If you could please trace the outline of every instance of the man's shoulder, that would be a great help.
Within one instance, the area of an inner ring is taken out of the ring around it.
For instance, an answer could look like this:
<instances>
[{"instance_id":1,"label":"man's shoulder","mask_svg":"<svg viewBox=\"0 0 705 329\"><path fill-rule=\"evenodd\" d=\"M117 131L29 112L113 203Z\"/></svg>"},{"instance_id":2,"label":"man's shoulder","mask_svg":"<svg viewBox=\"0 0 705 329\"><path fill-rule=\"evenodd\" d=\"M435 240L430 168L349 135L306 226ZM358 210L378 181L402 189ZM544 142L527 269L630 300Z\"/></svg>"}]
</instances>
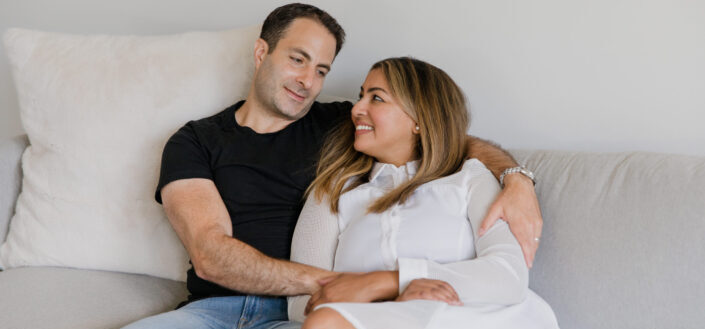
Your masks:
<instances>
[{"instance_id":1,"label":"man's shoulder","mask_svg":"<svg viewBox=\"0 0 705 329\"><path fill-rule=\"evenodd\" d=\"M226 108L215 114L203 118L187 121L173 136L186 135L196 138L204 138L204 137L216 134L221 131L227 130L227 127L232 127L234 119L234 113L241 103L239 102Z\"/></svg>"},{"instance_id":2,"label":"man's shoulder","mask_svg":"<svg viewBox=\"0 0 705 329\"><path fill-rule=\"evenodd\" d=\"M324 102L315 101L311 109L316 108L320 111L330 110L337 111L350 111L353 105L351 101L345 100L340 100L342 101Z\"/></svg>"},{"instance_id":3,"label":"man's shoulder","mask_svg":"<svg viewBox=\"0 0 705 329\"><path fill-rule=\"evenodd\" d=\"M344 117L349 117L353 104L349 101L338 101L334 102L314 102L309 113L311 117L315 120L322 120L326 121L337 120Z\"/></svg>"},{"instance_id":4,"label":"man's shoulder","mask_svg":"<svg viewBox=\"0 0 705 329\"><path fill-rule=\"evenodd\" d=\"M219 112L209 116L202 118L194 120L188 121L184 126L191 126L197 129L201 129L205 128L209 130L217 126L220 127L225 127L232 126L232 122L234 119L234 113L236 109L240 107L244 101L240 101L226 108Z\"/></svg>"}]
</instances>

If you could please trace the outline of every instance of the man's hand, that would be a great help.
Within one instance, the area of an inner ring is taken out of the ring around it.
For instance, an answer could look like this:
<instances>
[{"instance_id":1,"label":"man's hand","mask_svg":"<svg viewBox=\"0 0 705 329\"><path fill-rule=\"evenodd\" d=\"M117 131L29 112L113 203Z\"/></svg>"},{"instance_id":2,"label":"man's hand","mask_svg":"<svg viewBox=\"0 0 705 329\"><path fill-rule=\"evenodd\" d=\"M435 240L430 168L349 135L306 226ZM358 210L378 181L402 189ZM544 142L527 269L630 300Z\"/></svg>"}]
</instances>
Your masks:
<instances>
[{"instance_id":1,"label":"man's hand","mask_svg":"<svg viewBox=\"0 0 705 329\"><path fill-rule=\"evenodd\" d=\"M463 305L457 293L451 285L444 281L429 279L414 279L395 301L404 301L421 299L428 300L432 300L444 302L450 305L459 306Z\"/></svg>"},{"instance_id":2,"label":"man's hand","mask_svg":"<svg viewBox=\"0 0 705 329\"><path fill-rule=\"evenodd\" d=\"M482 223L479 233L480 237L500 218L507 222L511 231L517 239L521 247L528 267L532 267L536 251L538 247L542 229L542 218L538 202L532 181L521 174L513 174L505 176L505 187L491 206L487 214Z\"/></svg>"},{"instance_id":3,"label":"man's hand","mask_svg":"<svg viewBox=\"0 0 705 329\"><path fill-rule=\"evenodd\" d=\"M338 274L319 281L322 288L312 295L306 307L304 314L311 312L316 306L327 303L336 302L370 302L378 300L390 299L396 297L398 289L398 272L392 272L380 271L382 272L358 273L348 273Z\"/></svg>"}]
</instances>

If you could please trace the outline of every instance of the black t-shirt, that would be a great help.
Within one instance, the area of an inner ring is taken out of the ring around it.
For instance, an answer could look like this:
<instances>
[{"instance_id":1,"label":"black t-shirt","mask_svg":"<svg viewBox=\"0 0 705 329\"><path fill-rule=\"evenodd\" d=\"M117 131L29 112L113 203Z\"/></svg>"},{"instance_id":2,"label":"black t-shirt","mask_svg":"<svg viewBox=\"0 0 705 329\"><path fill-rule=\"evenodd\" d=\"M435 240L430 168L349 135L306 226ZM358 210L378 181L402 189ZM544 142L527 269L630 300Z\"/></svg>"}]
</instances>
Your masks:
<instances>
[{"instance_id":1,"label":"black t-shirt","mask_svg":"<svg viewBox=\"0 0 705 329\"><path fill-rule=\"evenodd\" d=\"M315 102L305 116L277 132L260 134L247 127L240 126L235 119L235 113L245 102L241 101L216 115L188 123L177 131L167 142L162 157L160 178L155 195L157 202L161 203L160 190L167 184L175 180L191 178L204 178L213 180L228 210L232 224L234 237L271 257L282 259L289 259L291 240L297 219L303 205L303 193L314 178L316 162L323 142L328 132L342 120L350 118L351 102L323 103ZM237 292L199 278L192 267L187 274L187 286L190 293L190 300L213 296L243 295Z\"/></svg>"}]
</instances>

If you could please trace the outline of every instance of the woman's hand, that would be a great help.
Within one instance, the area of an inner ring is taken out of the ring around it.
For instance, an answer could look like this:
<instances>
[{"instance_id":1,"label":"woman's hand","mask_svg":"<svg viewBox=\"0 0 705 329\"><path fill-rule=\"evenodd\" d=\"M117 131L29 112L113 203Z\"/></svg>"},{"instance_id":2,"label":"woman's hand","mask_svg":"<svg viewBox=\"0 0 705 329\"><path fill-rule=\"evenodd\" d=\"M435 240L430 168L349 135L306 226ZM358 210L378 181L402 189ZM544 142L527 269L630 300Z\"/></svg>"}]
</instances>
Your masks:
<instances>
[{"instance_id":1,"label":"woman's hand","mask_svg":"<svg viewBox=\"0 0 705 329\"><path fill-rule=\"evenodd\" d=\"M394 271L379 271L381 272L359 273L344 273L335 275L324 279L318 282L323 287L313 294L309 300L304 313L306 315L317 306L322 304L336 302L373 302L371 301L390 299L396 297L398 289L398 272Z\"/></svg>"},{"instance_id":2,"label":"woman's hand","mask_svg":"<svg viewBox=\"0 0 705 329\"><path fill-rule=\"evenodd\" d=\"M463 305L457 293L451 285L444 281L429 279L414 279L407 287L396 299L396 301L404 301L421 299L430 300L434 300L444 302L450 305L459 306Z\"/></svg>"}]
</instances>

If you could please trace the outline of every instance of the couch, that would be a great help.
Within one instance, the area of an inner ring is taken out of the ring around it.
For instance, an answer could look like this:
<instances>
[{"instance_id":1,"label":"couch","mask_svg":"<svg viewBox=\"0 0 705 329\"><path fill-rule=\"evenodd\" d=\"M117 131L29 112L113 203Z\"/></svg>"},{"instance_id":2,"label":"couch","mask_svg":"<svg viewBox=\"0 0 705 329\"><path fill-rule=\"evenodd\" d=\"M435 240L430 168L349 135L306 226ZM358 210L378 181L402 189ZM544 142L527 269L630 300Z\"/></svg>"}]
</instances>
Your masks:
<instances>
[{"instance_id":1,"label":"couch","mask_svg":"<svg viewBox=\"0 0 705 329\"><path fill-rule=\"evenodd\" d=\"M247 95L253 70L252 46L259 34L259 25L223 31L197 32L160 36L75 35L10 28L3 39L20 105L19 112L26 135L0 142L0 269L0 328L117 328L145 316L172 309L187 296L184 281L189 259L154 196L162 147L168 137L186 121L215 113ZM550 302L562 328L700 328L705 322L705 281L698 276L705 272L705 158L649 153L584 153L553 151L514 150L515 157L535 171L539 179L536 187L545 222L541 246L531 273L530 287Z\"/></svg>"},{"instance_id":2,"label":"couch","mask_svg":"<svg viewBox=\"0 0 705 329\"><path fill-rule=\"evenodd\" d=\"M638 152L628 153L589 153L557 151L513 150L513 156L537 173L538 181L536 188L544 218L544 229L540 248L530 275L530 286L553 307L561 327L569 329L648 328L702 328L705 323L705 281L702 276L705 272L705 158L688 156ZM140 318L173 309L187 294L184 283L145 275L53 267L18 267L0 272L0 328L118 328ZM0 142L0 242L4 240L21 186L22 174L21 155L29 142L25 135Z\"/></svg>"}]
</instances>

